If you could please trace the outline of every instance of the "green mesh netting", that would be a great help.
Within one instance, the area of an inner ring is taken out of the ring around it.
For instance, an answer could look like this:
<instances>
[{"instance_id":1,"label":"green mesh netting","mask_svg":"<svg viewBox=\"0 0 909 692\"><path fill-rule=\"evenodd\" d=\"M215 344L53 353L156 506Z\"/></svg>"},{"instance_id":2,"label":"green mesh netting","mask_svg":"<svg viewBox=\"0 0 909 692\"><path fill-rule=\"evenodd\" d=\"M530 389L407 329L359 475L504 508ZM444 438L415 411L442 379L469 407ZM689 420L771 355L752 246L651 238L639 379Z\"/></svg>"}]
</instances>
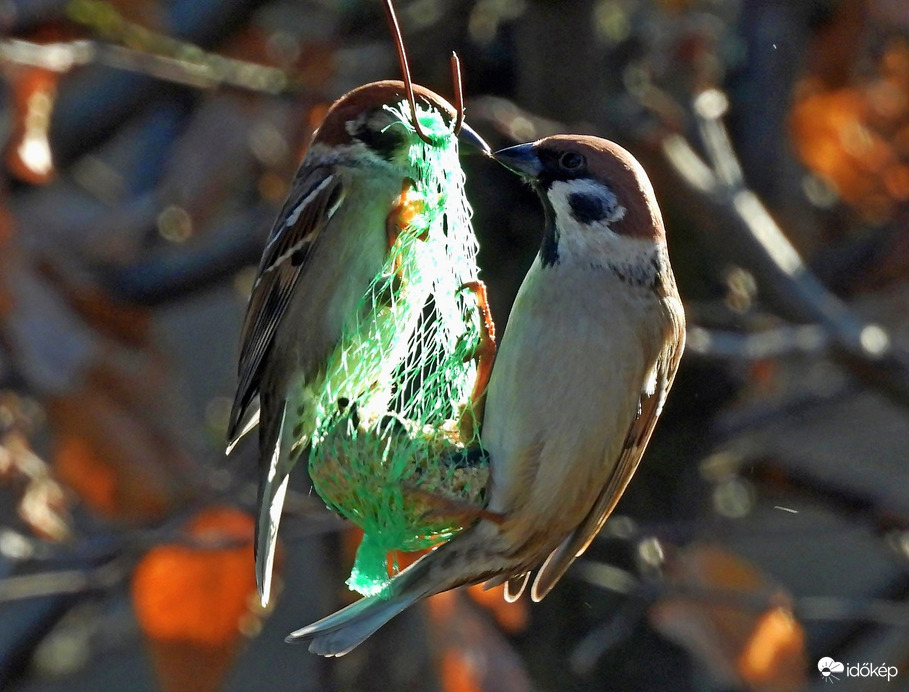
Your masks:
<instances>
[{"instance_id":1,"label":"green mesh netting","mask_svg":"<svg viewBox=\"0 0 909 692\"><path fill-rule=\"evenodd\" d=\"M331 508L365 530L348 585L366 596L381 592L388 581L388 553L394 550L413 551L439 544L463 528L456 513L441 511L435 497L481 507L488 470L468 404L477 372L472 356L480 338L480 319L475 295L463 285L477 278L477 244L471 228L455 135L437 112L417 107L420 124L433 143L426 145L412 129L409 104L402 102L396 111L402 121L392 126L406 128L411 136L410 158L412 185L407 197L410 220L403 228L384 265L351 317L326 371L324 383L314 402L316 415L311 437L309 468L315 489Z\"/></svg>"}]
</instances>

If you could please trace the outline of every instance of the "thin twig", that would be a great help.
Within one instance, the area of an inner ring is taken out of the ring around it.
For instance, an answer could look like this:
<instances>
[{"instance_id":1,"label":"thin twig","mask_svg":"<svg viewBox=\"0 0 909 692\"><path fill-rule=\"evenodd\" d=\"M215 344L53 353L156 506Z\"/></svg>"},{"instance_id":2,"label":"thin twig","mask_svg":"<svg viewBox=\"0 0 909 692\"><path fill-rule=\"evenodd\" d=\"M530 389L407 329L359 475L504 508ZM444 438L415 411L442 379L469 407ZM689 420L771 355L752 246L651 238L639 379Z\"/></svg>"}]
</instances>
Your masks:
<instances>
[{"instance_id":1,"label":"thin twig","mask_svg":"<svg viewBox=\"0 0 909 692\"><path fill-rule=\"evenodd\" d=\"M740 609L744 611L761 612L771 607L789 606L800 621L858 621L897 627L909 627L909 605L900 601L874 598L802 597L791 599L783 591L770 585L766 588L752 591L669 580L641 579L632 573L614 566L587 560L579 562L574 574L591 585L626 596L636 594L646 596L651 602L670 598L685 599L710 605Z\"/></svg>"},{"instance_id":2,"label":"thin twig","mask_svg":"<svg viewBox=\"0 0 909 692\"><path fill-rule=\"evenodd\" d=\"M454 95L456 114L456 121L454 129L455 136L459 135L461 131L464 119L464 103L462 82L462 78L459 59L456 53L452 51L451 58L451 66Z\"/></svg>"},{"instance_id":3,"label":"thin twig","mask_svg":"<svg viewBox=\"0 0 909 692\"><path fill-rule=\"evenodd\" d=\"M132 559L118 558L96 568L84 570L65 570L23 575L0 579L0 603L51 596L73 594L106 590L120 583L130 571L133 563Z\"/></svg>"},{"instance_id":4,"label":"thin twig","mask_svg":"<svg viewBox=\"0 0 909 692\"><path fill-rule=\"evenodd\" d=\"M721 120L728 110L728 100L725 94L717 89L706 89L694 98L693 106L702 141L712 164L712 169L723 186L729 189L743 189L745 185L743 172L735 154L728 134Z\"/></svg>"},{"instance_id":5,"label":"thin twig","mask_svg":"<svg viewBox=\"0 0 909 692\"><path fill-rule=\"evenodd\" d=\"M174 83L201 89L210 89L227 86L262 93L279 94L294 90L289 76L279 69L208 53L196 47L190 53L199 57L191 60L90 40L77 40L69 42L41 44L15 39L0 40L0 62L33 66L60 73L66 73L80 66L95 63L121 70L137 73Z\"/></svg>"}]
</instances>

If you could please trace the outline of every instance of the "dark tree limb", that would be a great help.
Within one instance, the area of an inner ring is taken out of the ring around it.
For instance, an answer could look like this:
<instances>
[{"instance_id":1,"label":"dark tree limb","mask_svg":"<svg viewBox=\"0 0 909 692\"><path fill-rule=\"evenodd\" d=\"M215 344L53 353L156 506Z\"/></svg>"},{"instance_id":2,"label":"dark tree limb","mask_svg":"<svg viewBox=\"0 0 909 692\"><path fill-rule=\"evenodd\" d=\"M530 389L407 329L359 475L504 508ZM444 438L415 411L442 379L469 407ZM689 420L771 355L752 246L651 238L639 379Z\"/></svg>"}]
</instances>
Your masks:
<instances>
[{"instance_id":1,"label":"dark tree limb","mask_svg":"<svg viewBox=\"0 0 909 692\"><path fill-rule=\"evenodd\" d=\"M909 408L909 354L893 345L886 329L865 320L825 288L804 262L757 195L746 186L741 170L722 121L727 105L725 95L716 90L707 90L694 100L694 112L709 162L705 163L681 134L667 135L662 143L663 154L675 172L711 211L709 225L698 226L702 232L710 235L709 242L715 246L720 238L724 253L753 274L763 296L779 316L796 323L815 323L824 328L831 337L834 358L852 373L903 407Z\"/></svg>"}]
</instances>

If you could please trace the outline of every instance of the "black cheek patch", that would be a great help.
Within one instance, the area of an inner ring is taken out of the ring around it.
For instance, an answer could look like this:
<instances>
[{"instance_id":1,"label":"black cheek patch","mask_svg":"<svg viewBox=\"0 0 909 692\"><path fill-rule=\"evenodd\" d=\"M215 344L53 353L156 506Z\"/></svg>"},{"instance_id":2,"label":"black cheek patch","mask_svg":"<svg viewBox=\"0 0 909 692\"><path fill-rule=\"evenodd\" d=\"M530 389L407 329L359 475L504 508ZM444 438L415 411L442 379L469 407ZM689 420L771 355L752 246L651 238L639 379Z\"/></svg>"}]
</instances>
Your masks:
<instances>
[{"instance_id":1,"label":"black cheek patch","mask_svg":"<svg viewBox=\"0 0 909 692\"><path fill-rule=\"evenodd\" d=\"M612 210L610 206L600 197L595 195L580 193L574 193L569 196L568 201L572 217L578 222L582 224L589 224L601 221L611 214Z\"/></svg>"},{"instance_id":2,"label":"black cheek patch","mask_svg":"<svg viewBox=\"0 0 909 692\"><path fill-rule=\"evenodd\" d=\"M355 136L379 156L387 161L393 160L397 151L401 148L404 143L405 134L401 128L397 127L388 127L381 130L372 129L364 125L357 130Z\"/></svg>"},{"instance_id":3,"label":"black cheek patch","mask_svg":"<svg viewBox=\"0 0 909 692\"><path fill-rule=\"evenodd\" d=\"M549 201L548 195L541 193L541 198L543 202L545 218L545 222L543 238L540 250L540 258L544 267L553 266L559 264L559 253L558 249L559 241L559 232L555 222L555 214Z\"/></svg>"}]
</instances>

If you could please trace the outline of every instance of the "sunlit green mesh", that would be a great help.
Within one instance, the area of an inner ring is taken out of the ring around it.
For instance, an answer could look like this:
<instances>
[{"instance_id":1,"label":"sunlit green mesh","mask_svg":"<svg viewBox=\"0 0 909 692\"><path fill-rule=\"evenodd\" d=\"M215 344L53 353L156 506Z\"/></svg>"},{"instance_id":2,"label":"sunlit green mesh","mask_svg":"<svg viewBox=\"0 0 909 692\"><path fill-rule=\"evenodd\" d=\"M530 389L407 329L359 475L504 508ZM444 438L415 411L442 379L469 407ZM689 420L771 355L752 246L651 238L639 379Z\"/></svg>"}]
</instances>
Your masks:
<instances>
[{"instance_id":1,"label":"sunlit green mesh","mask_svg":"<svg viewBox=\"0 0 909 692\"><path fill-rule=\"evenodd\" d=\"M412 551L436 545L463 528L449 507L447 518L432 497L444 496L464 505L482 506L488 469L472 425L458 425L471 418L470 397L477 371L473 356L480 338L480 318L475 295L463 285L477 277L476 241L471 229L455 135L437 112L418 108L420 123L434 144L426 145L413 130L406 101L398 107L401 122L392 126L406 128L411 136L410 161L413 185L409 198L417 214L405 228L354 315L350 316L341 343L329 362L323 387L315 400L316 419L309 459L310 472L316 491L332 509L359 525L365 532L348 585L366 595L380 592L388 581L387 554L392 550Z\"/></svg>"}]
</instances>

